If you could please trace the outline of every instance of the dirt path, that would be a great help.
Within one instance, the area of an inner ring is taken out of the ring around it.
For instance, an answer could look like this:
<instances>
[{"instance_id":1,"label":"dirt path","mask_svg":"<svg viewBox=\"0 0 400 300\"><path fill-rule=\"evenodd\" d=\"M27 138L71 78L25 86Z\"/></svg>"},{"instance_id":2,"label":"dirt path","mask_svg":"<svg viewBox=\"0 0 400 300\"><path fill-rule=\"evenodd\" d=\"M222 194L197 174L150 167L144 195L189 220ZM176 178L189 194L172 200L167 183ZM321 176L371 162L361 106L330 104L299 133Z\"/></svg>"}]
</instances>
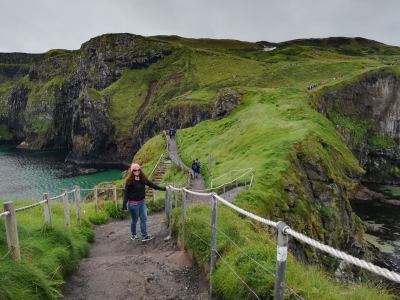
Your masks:
<instances>
[{"instance_id":1,"label":"dirt path","mask_svg":"<svg viewBox=\"0 0 400 300\"><path fill-rule=\"evenodd\" d=\"M95 240L91 247L91 253L89 257L80 261L75 272L68 279L62 290L64 297L61 299L98 300L108 299L119 300L126 299L145 300L168 299L196 300L211 299L209 295L209 282L204 272L199 270L187 253L180 250L175 236L165 242L164 238L170 234L163 221L165 212L149 214L147 225L148 232L154 235L154 239L146 243L130 240L130 216L123 220L109 222L103 225L95 226ZM210 202L210 196L197 196L188 194L188 205L192 202ZM204 178L200 175L193 182L192 190L205 190ZM169 145L169 153L179 158L175 140L170 140ZM234 200L238 191L230 191L225 194Z\"/></svg>"},{"instance_id":2,"label":"dirt path","mask_svg":"<svg viewBox=\"0 0 400 300\"><path fill-rule=\"evenodd\" d=\"M164 213L155 213L148 215L147 231L156 237L152 240L146 243L130 240L130 218L118 221L112 221L100 226L95 226L95 240L91 247L91 253L89 258L81 260L75 272L67 281L62 290L65 299L99 300L106 299L141 299L145 300L166 299L184 299L191 300L210 299L209 292L209 283L204 272L200 272L187 253L180 250L175 236L166 242L163 238L168 236L169 232L163 221ZM205 189L204 178L195 178L194 189ZM173 154L178 157L176 143L172 140L169 147Z\"/></svg>"},{"instance_id":3,"label":"dirt path","mask_svg":"<svg viewBox=\"0 0 400 300\"><path fill-rule=\"evenodd\" d=\"M208 295L209 286L205 276L199 272L188 254L180 250L177 244L176 237L164 242L164 237L168 236L168 231L163 222L164 213L149 214L148 221L148 231L156 237L151 241L144 243L130 240L130 217L120 221L114 221L95 227L96 236L95 241L91 246L91 253L89 258L81 260L75 272L67 281L63 289L64 299L83 299L87 300L116 299L199 299L210 299Z\"/></svg>"}]
</instances>

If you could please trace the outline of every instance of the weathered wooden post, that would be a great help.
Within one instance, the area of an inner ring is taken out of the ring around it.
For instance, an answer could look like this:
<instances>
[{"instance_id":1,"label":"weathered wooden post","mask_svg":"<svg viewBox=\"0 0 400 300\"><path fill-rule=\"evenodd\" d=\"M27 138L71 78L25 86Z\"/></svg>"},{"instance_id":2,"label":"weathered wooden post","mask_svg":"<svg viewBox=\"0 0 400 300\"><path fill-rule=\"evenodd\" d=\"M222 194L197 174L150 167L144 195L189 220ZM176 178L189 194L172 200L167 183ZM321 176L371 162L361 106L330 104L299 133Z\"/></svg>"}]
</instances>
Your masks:
<instances>
[{"instance_id":1,"label":"weathered wooden post","mask_svg":"<svg viewBox=\"0 0 400 300\"><path fill-rule=\"evenodd\" d=\"M165 211L166 223L167 229L170 225L169 220L169 204L168 200L169 196L168 193L168 189L167 192L165 194Z\"/></svg>"},{"instance_id":2,"label":"weathered wooden post","mask_svg":"<svg viewBox=\"0 0 400 300\"><path fill-rule=\"evenodd\" d=\"M288 235L284 234L284 230L290 226L281 221L277 222L278 236L277 258L276 267L275 287L274 292L274 300L283 300L284 298L285 277L286 271L286 265L288 245Z\"/></svg>"},{"instance_id":3,"label":"weathered wooden post","mask_svg":"<svg viewBox=\"0 0 400 300\"><path fill-rule=\"evenodd\" d=\"M185 231L186 213L186 193L182 188L182 241L183 251L185 248Z\"/></svg>"},{"instance_id":4,"label":"weathered wooden post","mask_svg":"<svg viewBox=\"0 0 400 300\"><path fill-rule=\"evenodd\" d=\"M97 214L98 210L98 197L97 186L95 186L94 189L94 199L95 211Z\"/></svg>"},{"instance_id":5,"label":"weathered wooden post","mask_svg":"<svg viewBox=\"0 0 400 300\"><path fill-rule=\"evenodd\" d=\"M216 194L213 191L211 201L212 208L211 225L211 248L210 273L210 279L212 274L212 273L215 269L216 265L216 258L217 254L216 249L216 232L217 224L216 226L217 218L217 200L215 197ZM212 287L210 282L210 293L212 296Z\"/></svg>"},{"instance_id":6,"label":"weathered wooden post","mask_svg":"<svg viewBox=\"0 0 400 300\"><path fill-rule=\"evenodd\" d=\"M76 208L76 212L77 222L80 227L81 225L81 202L80 187L78 186L74 186L74 195Z\"/></svg>"},{"instance_id":7,"label":"weathered wooden post","mask_svg":"<svg viewBox=\"0 0 400 300\"><path fill-rule=\"evenodd\" d=\"M17 226L15 209L14 206L14 202L10 201L11 202L7 202L3 203L4 212L5 211L9 211L10 213L9 214L5 216L5 222L8 247L8 248L12 250L10 252L13 259L17 260L21 260L19 243Z\"/></svg>"},{"instance_id":8,"label":"weathered wooden post","mask_svg":"<svg viewBox=\"0 0 400 300\"><path fill-rule=\"evenodd\" d=\"M168 196L169 210L169 218L168 216L169 222L169 236L173 237L172 236L172 201L171 188L168 188L167 191Z\"/></svg>"},{"instance_id":9,"label":"weathered wooden post","mask_svg":"<svg viewBox=\"0 0 400 300\"><path fill-rule=\"evenodd\" d=\"M117 196L116 185L113 185L113 196L115 207L116 209L117 207Z\"/></svg>"},{"instance_id":10,"label":"weathered wooden post","mask_svg":"<svg viewBox=\"0 0 400 300\"><path fill-rule=\"evenodd\" d=\"M69 231L71 230L70 221L69 203L68 196L68 191L65 189L63 189L62 192L63 196L64 214L65 220L65 224Z\"/></svg>"},{"instance_id":11,"label":"weathered wooden post","mask_svg":"<svg viewBox=\"0 0 400 300\"><path fill-rule=\"evenodd\" d=\"M176 209L178 207L177 196L177 190L174 189L173 193L174 192L175 207ZM173 187L175 187L175 183L173 183Z\"/></svg>"},{"instance_id":12,"label":"weathered wooden post","mask_svg":"<svg viewBox=\"0 0 400 300\"><path fill-rule=\"evenodd\" d=\"M45 221L47 225L51 227L52 225L52 216L51 211L50 194L48 193L44 193L43 196L43 200L47 200L48 201L44 202L44 211Z\"/></svg>"},{"instance_id":13,"label":"weathered wooden post","mask_svg":"<svg viewBox=\"0 0 400 300\"><path fill-rule=\"evenodd\" d=\"M171 190L169 187L166 191L165 196L165 207L167 228L169 228L169 234L168 236L164 238L164 241L170 240L172 237L172 220L171 222L172 214L172 206L170 203L172 202L171 197ZM170 211L171 209L171 213Z\"/></svg>"}]
</instances>

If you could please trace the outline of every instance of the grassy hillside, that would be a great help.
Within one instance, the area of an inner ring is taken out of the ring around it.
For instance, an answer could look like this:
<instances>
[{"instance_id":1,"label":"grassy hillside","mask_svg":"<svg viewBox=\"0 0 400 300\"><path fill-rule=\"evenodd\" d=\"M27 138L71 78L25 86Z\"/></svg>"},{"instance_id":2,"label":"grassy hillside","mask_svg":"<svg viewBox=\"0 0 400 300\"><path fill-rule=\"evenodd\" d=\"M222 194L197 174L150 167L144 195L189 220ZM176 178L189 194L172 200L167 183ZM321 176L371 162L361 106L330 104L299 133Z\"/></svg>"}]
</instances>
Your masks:
<instances>
[{"instance_id":1,"label":"grassy hillside","mask_svg":"<svg viewBox=\"0 0 400 300\"><path fill-rule=\"evenodd\" d=\"M88 89L88 94L95 100L106 94L110 94L109 115L116 129L115 135L119 137L130 136L133 120L148 94L151 83L158 82L148 106L141 116L142 122L155 117L170 108L178 106L201 105L210 107L221 88L236 89L241 95L241 104L227 117L218 121L205 121L192 128L180 130L177 136L186 152L206 163L210 154L214 158L210 168L214 179L232 169L254 168L255 180L252 188L241 193L234 204L258 215L275 221L284 220L293 228L311 236L318 231L320 241L332 245L343 244L344 240L329 240L327 224L335 219L340 227L340 219L333 213L336 206L349 203L330 203L330 208L321 207L312 202L305 185L307 179L301 167L303 163L318 166L332 186L325 199L340 193L346 194L354 184L352 177L358 177L363 172L330 121L315 111L318 104L315 99L329 90L337 90L346 85L356 82L365 75L383 70L399 75L400 48L360 38L338 38L298 40L275 44L276 50L265 52L263 46L269 43L252 43L229 40L189 39L172 36L155 36L150 40L168 42L171 54L147 68L139 70L124 69L122 77L102 91ZM313 270L304 269L292 259L288 277L291 287L307 299L391 299L385 292L359 289L354 286L336 288L328 278ZM226 211L227 218L222 220L236 230L235 242L249 249L255 256L266 257L274 256L274 237L270 240L263 229ZM212 279L219 294L227 299L243 299L250 298L240 282L228 275L228 270L221 266ZM56 99L47 99L48 91L56 92L69 75L58 70L53 77L49 72L49 81L35 85L23 77L22 82L32 89L29 99L33 102L45 100L51 104ZM133 160L142 164L148 174L164 149L159 137L143 147ZM273 278L268 276L258 281L259 274L250 267L238 266L238 270L253 280L254 287L262 296L269 297L273 286ZM190 238L187 242L200 260L207 264L207 253ZM355 239L361 241L363 231L360 220L348 208L350 217L354 219ZM76 53L59 51L49 58L75 62ZM244 259L228 246L220 249L232 263ZM15 83L10 80L0 81L0 97L4 98ZM184 177L177 168L170 170L167 181L182 181ZM323 263L331 272L335 265L335 260L327 256ZM194 213L198 215L210 215L207 207L194 208ZM254 235L256 243L250 246L243 236ZM48 125L37 121L33 127L39 132ZM308 248L306 255L311 259L316 256L315 250ZM0 135L11 136L6 128L0 126ZM182 157L189 166L190 158L180 149ZM178 231L180 222L178 209L175 214ZM337 116L337 123L344 124L348 121ZM208 186L211 178L209 173L204 173ZM266 264L273 269L274 260L270 259ZM201 228L194 220L190 226ZM269 250L260 245L272 245ZM0 114L3 108L0 104Z\"/></svg>"},{"instance_id":2,"label":"grassy hillside","mask_svg":"<svg viewBox=\"0 0 400 300\"><path fill-rule=\"evenodd\" d=\"M116 135L129 135L130 125L135 114L146 97L151 82L157 81L156 93L153 97L145 115L149 118L160 113L169 107L195 104L210 105L221 88L232 87L275 88L287 87L304 90L309 86L323 82L324 85L335 85L344 80L349 81L353 80L362 74L386 67L400 59L400 50L374 41L366 41L362 43L356 39L346 39L349 43L342 43L329 39L325 40L295 41L277 44L274 51L263 51L261 44L229 40L189 39L172 36L156 36L155 39L171 43L172 53L163 60L143 70L125 70L122 78L103 91L111 95L111 100L109 109L111 118L117 129ZM123 104L124 110L119 109ZM361 49L357 53L354 49Z\"/></svg>"}]
</instances>

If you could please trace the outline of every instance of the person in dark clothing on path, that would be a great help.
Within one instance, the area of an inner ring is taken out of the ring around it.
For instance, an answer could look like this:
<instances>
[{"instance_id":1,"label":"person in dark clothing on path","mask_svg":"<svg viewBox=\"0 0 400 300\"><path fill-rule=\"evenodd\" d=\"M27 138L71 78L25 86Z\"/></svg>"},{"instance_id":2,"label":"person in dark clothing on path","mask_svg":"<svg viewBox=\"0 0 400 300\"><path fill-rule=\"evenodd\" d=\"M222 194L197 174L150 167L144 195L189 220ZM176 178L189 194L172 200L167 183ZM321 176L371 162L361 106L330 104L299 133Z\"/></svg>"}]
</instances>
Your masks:
<instances>
[{"instance_id":1,"label":"person in dark clothing on path","mask_svg":"<svg viewBox=\"0 0 400 300\"><path fill-rule=\"evenodd\" d=\"M192 165L193 174L194 178L197 178L199 173L199 166L194 159Z\"/></svg>"},{"instance_id":2,"label":"person in dark clothing on path","mask_svg":"<svg viewBox=\"0 0 400 300\"><path fill-rule=\"evenodd\" d=\"M146 185L154 189L166 191L167 187L161 187L148 180L147 176L141 171L140 165L136 164L132 164L130 169L131 173L127 179L126 182L124 194L124 198L122 208L124 212L127 210L127 204L131 217L131 232L132 236L131 239L135 241L139 240L136 231L136 227L139 216L140 218L140 229L142 237L142 242L148 241L154 238L153 236L147 233L147 212L145 196L145 187Z\"/></svg>"},{"instance_id":3,"label":"person in dark clothing on path","mask_svg":"<svg viewBox=\"0 0 400 300\"><path fill-rule=\"evenodd\" d=\"M200 173L200 168L202 164L201 163L198 159L197 157L195 160L195 161L198 166L198 169Z\"/></svg>"},{"instance_id":4,"label":"person in dark clothing on path","mask_svg":"<svg viewBox=\"0 0 400 300\"><path fill-rule=\"evenodd\" d=\"M175 128L171 127L169 130L170 139L174 139L175 134L176 132Z\"/></svg>"}]
</instances>

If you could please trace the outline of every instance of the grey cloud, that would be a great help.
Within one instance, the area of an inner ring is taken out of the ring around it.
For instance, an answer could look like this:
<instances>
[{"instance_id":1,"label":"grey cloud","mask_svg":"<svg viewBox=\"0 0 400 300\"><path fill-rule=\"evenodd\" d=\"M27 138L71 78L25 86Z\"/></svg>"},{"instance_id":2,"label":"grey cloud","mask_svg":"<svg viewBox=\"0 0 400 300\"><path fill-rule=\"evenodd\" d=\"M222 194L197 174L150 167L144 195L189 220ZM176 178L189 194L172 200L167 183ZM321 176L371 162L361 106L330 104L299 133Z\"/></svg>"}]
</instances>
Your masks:
<instances>
[{"instance_id":1,"label":"grey cloud","mask_svg":"<svg viewBox=\"0 0 400 300\"><path fill-rule=\"evenodd\" d=\"M234 39L253 42L263 40L275 42L301 38L321 38L335 36L362 37L379 41L387 44L400 46L400 36L398 32L400 20L396 15L400 9L400 1L388 0L381 2L370 0L339 0L333 1L301 0L282 0L278 1L264 0L184 0L151 0L147 1L105 0L60 0L56 1L40 0L32 0L28 1L18 0L9 1L1 0L2 17L0 21L0 52L16 52L39 53L58 48L67 49L77 49L86 41L101 34L127 32L146 36L159 35L176 35L192 38Z\"/></svg>"}]
</instances>

